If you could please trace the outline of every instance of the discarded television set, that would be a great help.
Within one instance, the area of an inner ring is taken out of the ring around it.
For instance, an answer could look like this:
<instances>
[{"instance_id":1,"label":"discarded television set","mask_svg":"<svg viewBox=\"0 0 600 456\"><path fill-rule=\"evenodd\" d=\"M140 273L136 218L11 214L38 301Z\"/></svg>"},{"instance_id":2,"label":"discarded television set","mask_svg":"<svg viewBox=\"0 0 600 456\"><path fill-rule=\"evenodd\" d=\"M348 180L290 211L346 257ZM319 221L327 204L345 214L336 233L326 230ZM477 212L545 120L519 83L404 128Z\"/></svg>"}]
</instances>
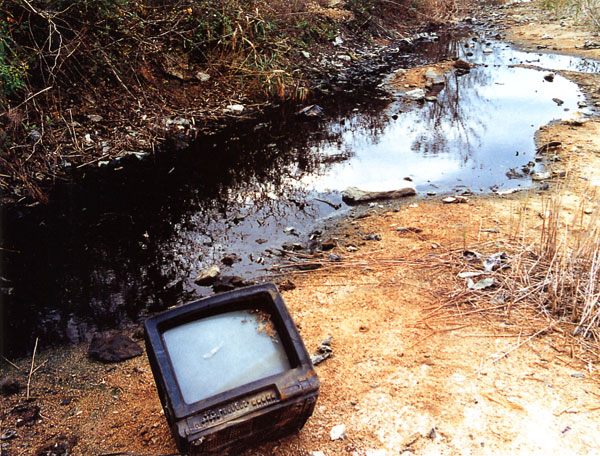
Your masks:
<instances>
[{"instance_id":1,"label":"discarded television set","mask_svg":"<svg viewBox=\"0 0 600 456\"><path fill-rule=\"evenodd\" d=\"M239 451L263 442L276 439L300 430L312 413L318 396L319 381L306 349L277 288L272 284L263 284L224 293L169 310L148 319L145 324L146 347L161 402L179 451L190 454L226 454L231 451Z\"/></svg>"}]
</instances>

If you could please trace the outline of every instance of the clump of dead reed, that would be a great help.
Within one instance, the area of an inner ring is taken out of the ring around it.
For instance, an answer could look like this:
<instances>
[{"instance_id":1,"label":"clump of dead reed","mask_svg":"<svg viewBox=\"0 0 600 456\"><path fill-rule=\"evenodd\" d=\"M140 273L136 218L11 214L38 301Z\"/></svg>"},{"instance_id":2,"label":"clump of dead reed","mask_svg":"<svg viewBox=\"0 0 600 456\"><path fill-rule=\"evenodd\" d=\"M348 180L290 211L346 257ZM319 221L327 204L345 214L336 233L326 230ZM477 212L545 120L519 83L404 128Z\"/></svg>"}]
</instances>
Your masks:
<instances>
[{"instance_id":1,"label":"clump of dead reed","mask_svg":"<svg viewBox=\"0 0 600 456\"><path fill-rule=\"evenodd\" d=\"M537 242L519 254L519 258L513 266L512 276L520 283L524 292L528 292L528 298L536 303L538 309L544 313L558 317L561 321L568 322L574 325L572 333L586 337L593 337L597 343L599 339L600 307L600 230L598 209L591 211L585 209L582 203L572 221L565 216L562 197L554 196L544 203L542 212L543 224Z\"/></svg>"}]
</instances>

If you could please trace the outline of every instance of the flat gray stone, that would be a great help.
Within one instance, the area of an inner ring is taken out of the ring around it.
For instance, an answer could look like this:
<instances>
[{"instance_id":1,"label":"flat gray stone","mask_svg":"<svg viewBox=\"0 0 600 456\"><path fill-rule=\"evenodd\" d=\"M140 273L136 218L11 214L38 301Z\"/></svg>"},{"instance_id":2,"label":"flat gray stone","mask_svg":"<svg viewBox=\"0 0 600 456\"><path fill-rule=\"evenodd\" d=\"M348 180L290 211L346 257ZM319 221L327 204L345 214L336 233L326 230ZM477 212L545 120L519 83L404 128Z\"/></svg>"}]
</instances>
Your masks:
<instances>
[{"instance_id":1,"label":"flat gray stone","mask_svg":"<svg viewBox=\"0 0 600 456\"><path fill-rule=\"evenodd\" d=\"M356 187L350 187L343 191L342 198L345 203L350 205L377 200L396 199L416 195L416 189L414 183L407 181L401 181L401 186L396 189L380 191L372 191L362 190Z\"/></svg>"}]
</instances>

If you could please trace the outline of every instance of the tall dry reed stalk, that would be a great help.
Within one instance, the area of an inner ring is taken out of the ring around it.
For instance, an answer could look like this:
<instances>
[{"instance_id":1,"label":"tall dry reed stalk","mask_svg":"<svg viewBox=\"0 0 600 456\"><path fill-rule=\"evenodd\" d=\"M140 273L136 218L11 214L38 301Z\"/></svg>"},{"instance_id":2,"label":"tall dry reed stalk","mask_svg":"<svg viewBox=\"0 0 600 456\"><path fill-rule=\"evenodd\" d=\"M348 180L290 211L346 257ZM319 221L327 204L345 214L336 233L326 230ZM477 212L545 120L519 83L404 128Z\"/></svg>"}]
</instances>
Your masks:
<instances>
[{"instance_id":1,"label":"tall dry reed stalk","mask_svg":"<svg viewBox=\"0 0 600 456\"><path fill-rule=\"evenodd\" d=\"M535 302L543 313L551 314L574 324L573 334L600 339L600 214L598 208L590 214L585 213L582 202L573 219L569 221L564 213L564 203L559 191L542 205L541 215L543 222L538 241L530 248L523 248L513 263L512 279L520 284L516 287L511 286L512 290L518 289L517 294ZM589 198L583 198L584 203Z\"/></svg>"}]
</instances>

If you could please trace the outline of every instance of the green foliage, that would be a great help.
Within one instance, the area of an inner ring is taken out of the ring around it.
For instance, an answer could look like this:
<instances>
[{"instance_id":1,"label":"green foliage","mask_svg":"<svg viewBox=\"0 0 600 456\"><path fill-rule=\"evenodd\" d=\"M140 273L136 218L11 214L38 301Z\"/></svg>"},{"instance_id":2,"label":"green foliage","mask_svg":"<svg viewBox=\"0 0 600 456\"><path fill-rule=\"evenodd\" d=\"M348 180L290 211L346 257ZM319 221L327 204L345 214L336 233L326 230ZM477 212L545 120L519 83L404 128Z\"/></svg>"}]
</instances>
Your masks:
<instances>
[{"instance_id":1,"label":"green foliage","mask_svg":"<svg viewBox=\"0 0 600 456\"><path fill-rule=\"evenodd\" d=\"M0 100L3 106L6 99L25 87L27 83L27 72L29 68L27 61L21 58L19 54L22 50L11 38L11 26L10 22L11 18L8 16L5 18L0 19Z\"/></svg>"}]
</instances>

